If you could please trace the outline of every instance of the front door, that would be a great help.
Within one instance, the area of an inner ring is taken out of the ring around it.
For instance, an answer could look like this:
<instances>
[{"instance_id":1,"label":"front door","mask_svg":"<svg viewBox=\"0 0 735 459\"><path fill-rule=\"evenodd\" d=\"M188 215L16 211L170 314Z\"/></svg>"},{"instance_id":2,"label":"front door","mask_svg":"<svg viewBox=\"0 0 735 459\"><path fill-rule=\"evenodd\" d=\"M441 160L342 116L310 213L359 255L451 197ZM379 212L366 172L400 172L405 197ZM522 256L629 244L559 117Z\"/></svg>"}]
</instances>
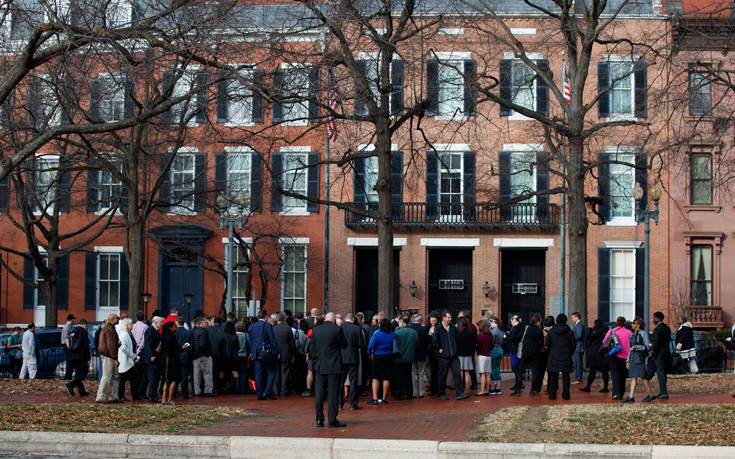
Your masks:
<instances>
[{"instance_id":1,"label":"front door","mask_svg":"<svg viewBox=\"0 0 735 459\"><path fill-rule=\"evenodd\" d=\"M472 309L472 250L466 249L429 249L429 311L440 311L447 310L451 312L455 321L460 310Z\"/></svg>"},{"instance_id":2,"label":"front door","mask_svg":"<svg viewBox=\"0 0 735 459\"><path fill-rule=\"evenodd\" d=\"M166 254L161 254L162 269L161 290L162 294L159 308L164 317L169 314L170 309L176 309L185 317L187 322L193 319L195 312L203 309L202 305L203 297L203 267L193 259L188 259L180 254L175 256ZM186 305L185 294L195 295L191 305Z\"/></svg>"},{"instance_id":3,"label":"front door","mask_svg":"<svg viewBox=\"0 0 735 459\"><path fill-rule=\"evenodd\" d=\"M528 324L532 315L537 314L543 319L545 311L545 250L501 250L502 273L501 284L501 317L506 324L510 324L510 318L514 314L518 314L523 320L523 324Z\"/></svg>"},{"instance_id":4,"label":"front door","mask_svg":"<svg viewBox=\"0 0 735 459\"><path fill-rule=\"evenodd\" d=\"M361 312L365 315L365 319L369 322L374 314L378 312L378 250L374 248L355 248L356 265L355 292L355 312ZM400 250L394 250L393 255L394 277L393 281L394 285L393 296L394 309L398 306L399 298L399 260Z\"/></svg>"}]
</instances>

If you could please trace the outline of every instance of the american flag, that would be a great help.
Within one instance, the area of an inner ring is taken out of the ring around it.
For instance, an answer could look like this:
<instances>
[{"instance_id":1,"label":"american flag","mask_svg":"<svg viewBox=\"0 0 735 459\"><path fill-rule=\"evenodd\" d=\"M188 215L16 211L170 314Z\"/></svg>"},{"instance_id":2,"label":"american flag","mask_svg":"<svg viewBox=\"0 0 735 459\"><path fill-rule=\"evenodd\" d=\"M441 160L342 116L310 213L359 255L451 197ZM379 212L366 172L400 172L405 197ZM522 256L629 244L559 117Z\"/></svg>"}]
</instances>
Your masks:
<instances>
[{"instance_id":1,"label":"american flag","mask_svg":"<svg viewBox=\"0 0 735 459\"><path fill-rule=\"evenodd\" d=\"M571 95L569 83L567 74L566 67L564 60L562 62L563 85L563 97L565 101L569 104L571 101Z\"/></svg>"},{"instance_id":2,"label":"american flag","mask_svg":"<svg viewBox=\"0 0 735 459\"><path fill-rule=\"evenodd\" d=\"M336 112L338 103L338 95L336 91L336 82L333 73L330 68L329 75L329 87L327 95L329 108L330 107L331 111ZM338 134L335 117L330 114L327 121L326 128L327 138L334 143L337 140Z\"/></svg>"}]
</instances>

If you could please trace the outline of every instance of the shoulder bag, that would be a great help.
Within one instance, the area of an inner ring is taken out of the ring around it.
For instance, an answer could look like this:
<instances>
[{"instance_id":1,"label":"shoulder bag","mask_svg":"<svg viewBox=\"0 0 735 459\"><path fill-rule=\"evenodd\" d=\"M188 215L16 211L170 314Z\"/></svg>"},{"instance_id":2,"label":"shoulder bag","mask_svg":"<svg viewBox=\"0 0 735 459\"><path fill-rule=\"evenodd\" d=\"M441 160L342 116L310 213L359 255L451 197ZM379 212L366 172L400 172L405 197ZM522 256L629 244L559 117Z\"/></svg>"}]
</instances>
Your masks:
<instances>
[{"instance_id":1,"label":"shoulder bag","mask_svg":"<svg viewBox=\"0 0 735 459\"><path fill-rule=\"evenodd\" d=\"M520 342L517 349L517 357L518 359L522 359L523 344L524 342L528 327L528 326L529 325L525 326L521 341Z\"/></svg>"},{"instance_id":2,"label":"shoulder bag","mask_svg":"<svg viewBox=\"0 0 735 459\"><path fill-rule=\"evenodd\" d=\"M271 368L275 366L277 362L277 358L269 349L266 344L266 335L265 331L266 323L264 322L262 327L261 338L262 340L260 349L258 353L258 360L261 360L262 364L269 368Z\"/></svg>"}]
</instances>

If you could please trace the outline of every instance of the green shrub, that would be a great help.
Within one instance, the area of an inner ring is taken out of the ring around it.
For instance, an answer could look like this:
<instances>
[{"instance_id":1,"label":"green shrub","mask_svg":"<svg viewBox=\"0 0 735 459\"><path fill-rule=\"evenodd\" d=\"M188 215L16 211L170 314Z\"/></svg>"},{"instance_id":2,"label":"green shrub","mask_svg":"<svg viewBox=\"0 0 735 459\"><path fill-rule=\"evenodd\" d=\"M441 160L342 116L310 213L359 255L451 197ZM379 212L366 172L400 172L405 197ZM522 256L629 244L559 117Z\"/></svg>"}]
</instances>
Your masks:
<instances>
[{"instance_id":1,"label":"green shrub","mask_svg":"<svg viewBox=\"0 0 735 459\"><path fill-rule=\"evenodd\" d=\"M715 338L722 339L726 338L731 336L731 330L729 329L722 329L718 330L711 330L708 332L712 333Z\"/></svg>"}]
</instances>

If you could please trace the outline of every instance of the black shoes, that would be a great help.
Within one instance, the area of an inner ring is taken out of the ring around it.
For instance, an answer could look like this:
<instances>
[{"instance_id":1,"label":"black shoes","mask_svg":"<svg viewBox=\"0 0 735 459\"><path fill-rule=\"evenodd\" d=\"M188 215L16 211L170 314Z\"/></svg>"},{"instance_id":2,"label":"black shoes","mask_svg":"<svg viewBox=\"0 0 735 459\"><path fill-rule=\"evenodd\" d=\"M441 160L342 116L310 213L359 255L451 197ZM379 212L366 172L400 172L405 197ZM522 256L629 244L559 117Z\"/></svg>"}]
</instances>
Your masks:
<instances>
[{"instance_id":1,"label":"black shoes","mask_svg":"<svg viewBox=\"0 0 735 459\"><path fill-rule=\"evenodd\" d=\"M606 387L602 389L598 392L603 393L609 393L609 389Z\"/></svg>"},{"instance_id":2,"label":"black shoes","mask_svg":"<svg viewBox=\"0 0 735 459\"><path fill-rule=\"evenodd\" d=\"M448 400L448 397L444 394L438 396L439 400L444 400L444 401Z\"/></svg>"},{"instance_id":3,"label":"black shoes","mask_svg":"<svg viewBox=\"0 0 735 459\"><path fill-rule=\"evenodd\" d=\"M75 396L74 390L70 383L66 383L65 386L66 384L67 389L71 396Z\"/></svg>"},{"instance_id":4,"label":"black shoes","mask_svg":"<svg viewBox=\"0 0 735 459\"><path fill-rule=\"evenodd\" d=\"M462 393L458 395L457 395L455 399L457 400L461 400L466 399L470 396L469 395L468 393Z\"/></svg>"},{"instance_id":5,"label":"black shoes","mask_svg":"<svg viewBox=\"0 0 735 459\"><path fill-rule=\"evenodd\" d=\"M80 397L84 397L90 395L90 393L86 391L80 391L79 394Z\"/></svg>"},{"instance_id":6,"label":"black shoes","mask_svg":"<svg viewBox=\"0 0 735 459\"><path fill-rule=\"evenodd\" d=\"M377 400L371 400L367 402L367 405L379 405L379 401Z\"/></svg>"},{"instance_id":7,"label":"black shoes","mask_svg":"<svg viewBox=\"0 0 735 459\"><path fill-rule=\"evenodd\" d=\"M634 403L635 401L635 399L631 397L626 397L621 400L621 403Z\"/></svg>"},{"instance_id":8,"label":"black shoes","mask_svg":"<svg viewBox=\"0 0 735 459\"><path fill-rule=\"evenodd\" d=\"M521 394L522 393L518 390L515 390L509 395L514 396L520 396Z\"/></svg>"},{"instance_id":9,"label":"black shoes","mask_svg":"<svg viewBox=\"0 0 735 459\"><path fill-rule=\"evenodd\" d=\"M352 406L351 405L350 410L361 410L364 408L358 405L354 405L356 406Z\"/></svg>"},{"instance_id":10,"label":"black shoes","mask_svg":"<svg viewBox=\"0 0 735 459\"><path fill-rule=\"evenodd\" d=\"M656 397L651 395L647 396L642 400L643 403L647 403L652 401L656 399Z\"/></svg>"},{"instance_id":11,"label":"black shoes","mask_svg":"<svg viewBox=\"0 0 735 459\"><path fill-rule=\"evenodd\" d=\"M273 394L271 394L267 396L268 399L273 400L278 400L278 397Z\"/></svg>"},{"instance_id":12,"label":"black shoes","mask_svg":"<svg viewBox=\"0 0 735 459\"><path fill-rule=\"evenodd\" d=\"M583 387L579 389L580 391L588 393L591 392L590 388L588 387Z\"/></svg>"},{"instance_id":13,"label":"black shoes","mask_svg":"<svg viewBox=\"0 0 735 459\"><path fill-rule=\"evenodd\" d=\"M330 423L329 426L331 428L338 428L345 427L348 425L340 421L336 421L335 423Z\"/></svg>"},{"instance_id":14,"label":"black shoes","mask_svg":"<svg viewBox=\"0 0 735 459\"><path fill-rule=\"evenodd\" d=\"M659 394L654 397L657 399L667 400L669 399L669 395L667 394Z\"/></svg>"},{"instance_id":15,"label":"black shoes","mask_svg":"<svg viewBox=\"0 0 735 459\"><path fill-rule=\"evenodd\" d=\"M317 420L315 425L317 426L315 427L324 427L324 421L322 420Z\"/></svg>"}]
</instances>

